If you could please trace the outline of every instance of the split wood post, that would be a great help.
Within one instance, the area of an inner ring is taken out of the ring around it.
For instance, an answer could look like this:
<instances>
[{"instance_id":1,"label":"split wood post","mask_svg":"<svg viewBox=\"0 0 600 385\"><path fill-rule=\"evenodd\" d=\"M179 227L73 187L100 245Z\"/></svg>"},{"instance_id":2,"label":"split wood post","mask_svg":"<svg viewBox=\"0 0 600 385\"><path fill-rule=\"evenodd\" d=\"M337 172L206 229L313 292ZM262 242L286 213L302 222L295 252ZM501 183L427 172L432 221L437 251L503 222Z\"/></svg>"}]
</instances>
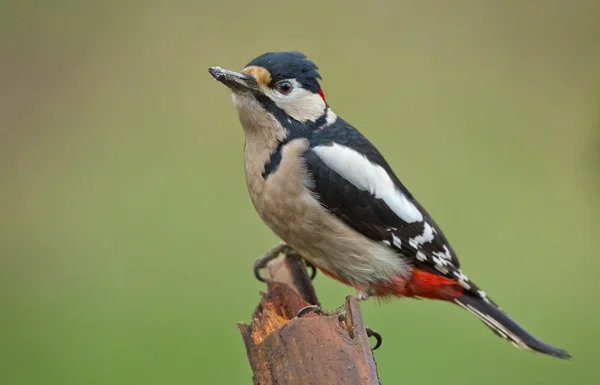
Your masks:
<instances>
[{"instance_id":1,"label":"split wood post","mask_svg":"<svg viewBox=\"0 0 600 385\"><path fill-rule=\"evenodd\" d=\"M272 261L266 268L268 293L261 293L262 299L252 316L252 324L238 323L253 373L253 384L258 385L371 385L380 384L374 359L358 302L351 296L346 298L347 312L346 321L339 321L337 316L319 316L313 313L306 314L300 319L295 316L300 309L310 304L319 304L309 276L302 260L287 256Z\"/></svg>"}]
</instances>

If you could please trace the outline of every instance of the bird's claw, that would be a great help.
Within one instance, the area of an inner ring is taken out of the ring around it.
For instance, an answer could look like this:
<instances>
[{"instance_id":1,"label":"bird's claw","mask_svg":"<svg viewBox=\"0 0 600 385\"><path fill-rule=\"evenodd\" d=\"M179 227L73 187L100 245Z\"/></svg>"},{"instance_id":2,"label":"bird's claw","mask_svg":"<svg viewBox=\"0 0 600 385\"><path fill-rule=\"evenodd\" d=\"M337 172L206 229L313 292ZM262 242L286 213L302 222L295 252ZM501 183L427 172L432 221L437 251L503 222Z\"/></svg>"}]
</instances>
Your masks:
<instances>
[{"instance_id":1,"label":"bird's claw","mask_svg":"<svg viewBox=\"0 0 600 385\"><path fill-rule=\"evenodd\" d=\"M256 279L261 282L266 282L265 278L263 278L260 272L260 270L264 267L261 262L262 262L260 258L256 260L253 267L253 272Z\"/></svg>"},{"instance_id":2,"label":"bird's claw","mask_svg":"<svg viewBox=\"0 0 600 385\"><path fill-rule=\"evenodd\" d=\"M306 267L310 269L311 270L310 277L311 280L314 280L317 274L317 268L310 262L304 259L304 260Z\"/></svg>"},{"instance_id":3,"label":"bird's claw","mask_svg":"<svg viewBox=\"0 0 600 385\"><path fill-rule=\"evenodd\" d=\"M296 317L300 318L304 315L310 312L313 312L317 314L326 316L337 315L339 321L344 321L346 317L346 313L345 306L342 306L333 310L323 310L320 306L316 305L308 305L299 310ZM379 348L382 344L382 335L375 331L375 330L365 326L365 330L368 337L374 337L376 341L375 347L371 347L373 351Z\"/></svg>"},{"instance_id":4,"label":"bird's claw","mask_svg":"<svg viewBox=\"0 0 600 385\"><path fill-rule=\"evenodd\" d=\"M261 274L261 269L267 266L268 263L278 257L282 253L290 256L297 257L303 259L307 267L310 268L311 272L310 276L311 280L315 278L317 271L316 267L311 263L306 260L297 252L285 243L281 242L271 249L266 253L262 256L257 259L254 263L253 269L254 275L256 279L262 282L266 282L266 280Z\"/></svg>"},{"instance_id":5,"label":"bird's claw","mask_svg":"<svg viewBox=\"0 0 600 385\"><path fill-rule=\"evenodd\" d=\"M322 314L322 309L317 305L309 305L304 307L298 311L296 316L299 318L300 318L304 315L310 312L313 312L317 314Z\"/></svg>"},{"instance_id":6,"label":"bird's claw","mask_svg":"<svg viewBox=\"0 0 600 385\"><path fill-rule=\"evenodd\" d=\"M370 349L373 350L373 351L379 348L382 344L382 336L377 332L375 330L368 327L365 327L366 333L368 337L374 337L376 341L376 342L375 346Z\"/></svg>"}]
</instances>

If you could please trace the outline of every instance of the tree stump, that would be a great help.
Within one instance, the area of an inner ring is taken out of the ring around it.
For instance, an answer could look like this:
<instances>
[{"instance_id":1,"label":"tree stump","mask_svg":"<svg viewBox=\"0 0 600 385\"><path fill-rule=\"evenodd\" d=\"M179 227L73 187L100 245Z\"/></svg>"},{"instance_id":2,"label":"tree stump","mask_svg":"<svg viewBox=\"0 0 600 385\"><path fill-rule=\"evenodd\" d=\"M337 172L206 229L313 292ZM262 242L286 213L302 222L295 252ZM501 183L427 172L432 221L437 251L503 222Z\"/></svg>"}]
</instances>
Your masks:
<instances>
[{"instance_id":1,"label":"tree stump","mask_svg":"<svg viewBox=\"0 0 600 385\"><path fill-rule=\"evenodd\" d=\"M374 359L358 302L351 296L346 297L347 315L345 321L339 321L337 316L322 316L311 313L305 315L300 319L296 317L297 312L307 305L319 303L306 269L302 260L288 256L271 261L267 267L267 293L261 293L262 299L252 316L252 321L250 325L241 322L237 324L242 335L251 367L254 373L253 380L254 385L294 385L298 384L321 385L365 385L380 384Z\"/></svg>"}]
</instances>

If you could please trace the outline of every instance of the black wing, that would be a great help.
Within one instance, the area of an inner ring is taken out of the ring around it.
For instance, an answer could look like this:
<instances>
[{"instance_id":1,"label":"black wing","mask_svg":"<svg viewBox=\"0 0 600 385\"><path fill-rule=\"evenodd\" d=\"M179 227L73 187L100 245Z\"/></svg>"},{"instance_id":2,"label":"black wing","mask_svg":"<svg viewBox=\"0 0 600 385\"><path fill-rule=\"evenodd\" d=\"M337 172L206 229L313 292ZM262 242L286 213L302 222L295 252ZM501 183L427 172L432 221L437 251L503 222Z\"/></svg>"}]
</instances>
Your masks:
<instances>
[{"instance_id":1,"label":"black wing","mask_svg":"<svg viewBox=\"0 0 600 385\"><path fill-rule=\"evenodd\" d=\"M309 137L310 147L303 155L309 172L314 180L312 190L318 197L322 205L352 228L373 240L382 242L398 250L402 255L421 267L434 273L450 276L456 276L459 265L458 258L437 224L413 197L398 179L377 149L359 132L339 117L334 126L315 132ZM386 203L369 192L358 188L327 165L313 149L319 146L330 146L335 143L350 148L363 155L372 163L381 166L388 174L397 187L422 214L424 220L409 223L400 218Z\"/></svg>"}]
</instances>

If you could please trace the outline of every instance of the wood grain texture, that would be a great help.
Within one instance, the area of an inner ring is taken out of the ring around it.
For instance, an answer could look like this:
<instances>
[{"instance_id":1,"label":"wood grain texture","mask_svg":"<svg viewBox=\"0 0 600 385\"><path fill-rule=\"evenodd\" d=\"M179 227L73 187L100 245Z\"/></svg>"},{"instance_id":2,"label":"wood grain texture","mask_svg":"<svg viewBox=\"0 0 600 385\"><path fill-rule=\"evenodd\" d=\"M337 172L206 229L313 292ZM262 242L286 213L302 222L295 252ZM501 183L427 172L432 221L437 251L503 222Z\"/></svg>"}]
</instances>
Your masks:
<instances>
[{"instance_id":1,"label":"wood grain texture","mask_svg":"<svg viewBox=\"0 0 600 385\"><path fill-rule=\"evenodd\" d=\"M363 385L380 384L375 363L369 342L359 305L353 297L346 297L347 315L345 321L339 321L337 316L320 316L313 313L306 314L300 320L295 316L300 309L310 304L319 303L302 261L296 258L284 257L271 262L267 267L268 287L267 293L262 293L262 299L252 316L252 324L239 323L238 327L242 335L251 367L254 373L253 383L257 385L294 385L298 384L323 385Z\"/></svg>"}]
</instances>

